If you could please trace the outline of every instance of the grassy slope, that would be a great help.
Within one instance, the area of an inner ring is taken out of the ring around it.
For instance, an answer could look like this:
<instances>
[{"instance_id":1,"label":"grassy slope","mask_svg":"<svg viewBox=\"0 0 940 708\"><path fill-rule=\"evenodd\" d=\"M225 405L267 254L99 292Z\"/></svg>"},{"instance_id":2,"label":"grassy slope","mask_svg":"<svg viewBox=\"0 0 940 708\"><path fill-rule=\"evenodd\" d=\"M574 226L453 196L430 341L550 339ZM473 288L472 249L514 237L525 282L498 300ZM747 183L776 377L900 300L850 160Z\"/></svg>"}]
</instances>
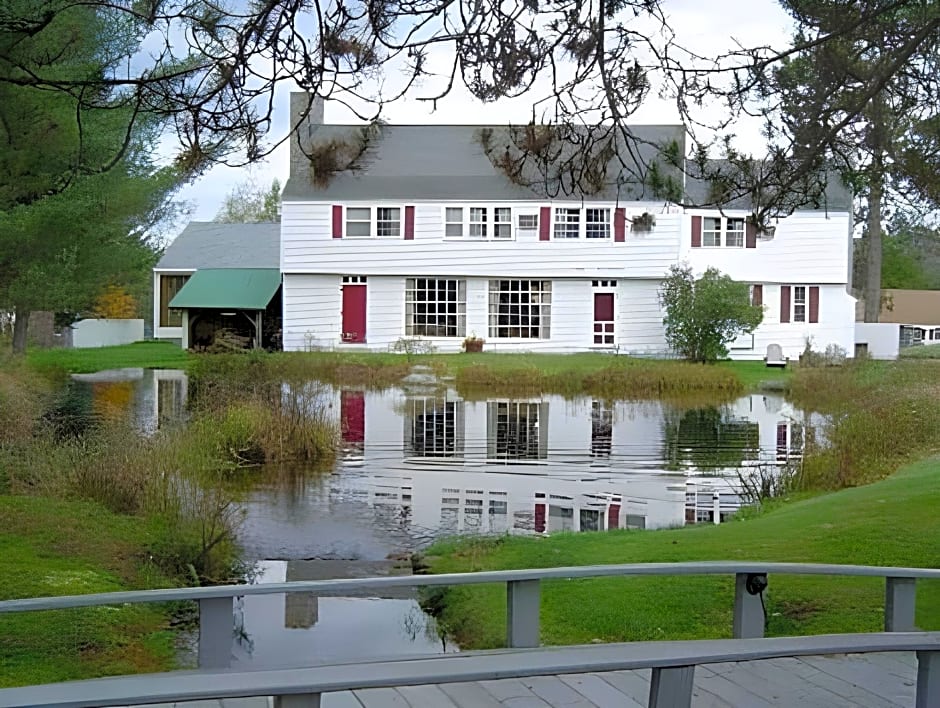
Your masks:
<instances>
[{"instance_id":1,"label":"grassy slope","mask_svg":"<svg viewBox=\"0 0 940 708\"><path fill-rule=\"evenodd\" d=\"M147 545L147 528L137 518L113 515L96 504L20 496L0 496L0 599L113 591L166 584L164 579L143 574L135 554ZM23 685L104 675L167 670L174 665L173 634L167 630L167 616L161 607L139 605L0 615L0 686Z\"/></svg>"},{"instance_id":2,"label":"grassy slope","mask_svg":"<svg viewBox=\"0 0 940 708\"><path fill-rule=\"evenodd\" d=\"M88 373L107 369L136 367L153 368L185 368L192 358L190 354L176 345L168 342L146 341L127 345L89 349L32 349L28 351L27 358L30 365L39 370L63 370L69 373Z\"/></svg>"},{"instance_id":3,"label":"grassy slope","mask_svg":"<svg viewBox=\"0 0 940 708\"><path fill-rule=\"evenodd\" d=\"M514 538L458 544L442 543L429 550L432 573L632 562L666 562L700 560L751 560L931 567L940 567L940 460L932 459L910 466L879 483L785 504L749 520L655 532L613 532L602 534L562 534L544 538ZM550 644L666 638L730 637L733 579L724 577L573 580L544 583L542 598L542 641ZM771 576L768 597L768 635L807 634L880 630L882 620L883 582L879 580L804 576ZM456 588L449 593L444 619L463 646L479 648L503 645L505 587ZM940 629L940 582L918 583L918 625L925 629Z\"/></svg>"}]
</instances>

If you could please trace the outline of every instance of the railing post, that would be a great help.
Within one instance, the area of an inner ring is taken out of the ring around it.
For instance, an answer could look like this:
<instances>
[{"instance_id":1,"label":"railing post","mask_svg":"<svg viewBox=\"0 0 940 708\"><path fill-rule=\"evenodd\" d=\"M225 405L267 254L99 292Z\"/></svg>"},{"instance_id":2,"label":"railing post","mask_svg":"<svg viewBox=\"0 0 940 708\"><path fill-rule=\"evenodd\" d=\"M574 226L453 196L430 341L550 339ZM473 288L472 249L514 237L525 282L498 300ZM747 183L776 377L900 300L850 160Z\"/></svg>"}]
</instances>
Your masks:
<instances>
[{"instance_id":1,"label":"railing post","mask_svg":"<svg viewBox=\"0 0 940 708\"><path fill-rule=\"evenodd\" d=\"M908 632L916 630L915 621L916 593L916 578L886 577L884 626L885 632Z\"/></svg>"},{"instance_id":2,"label":"railing post","mask_svg":"<svg viewBox=\"0 0 940 708\"><path fill-rule=\"evenodd\" d=\"M767 575L762 573L737 573L735 577L735 592L733 616L733 637L738 639L747 638L760 638L764 637L765 621L765 614L761 594L767 586Z\"/></svg>"},{"instance_id":3,"label":"railing post","mask_svg":"<svg viewBox=\"0 0 940 708\"><path fill-rule=\"evenodd\" d=\"M199 599L199 625L198 662L199 668L206 668L217 669L230 667L234 630L234 624L233 597L228 597Z\"/></svg>"},{"instance_id":4,"label":"railing post","mask_svg":"<svg viewBox=\"0 0 940 708\"><path fill-rule=\"evenodd\" d=\"M292 694L294 695L274 696L274 708L320 708L321 702L321 694Z\"/></svg>"},{"instance_id":5,"label":"railing post","mask_svg":"<svg viewBox=\"0 0 940 708\"><path fill-rule=\"evenodd\" d=\"M940 651L919 651L917 654L918 666L915 708L935 708L940 705Z\"/></svg>"},{"instance_id":6,"label":"railing post","mask_svg":"<svg viewBox=\"0 0 940 708\"><path fill-rule=\"evenodd\" d=\"M511 648L533 648L540 646L540 627L539 623L540 601L540 580L507 581L507 646Z\"/></svg>"},{"instance_id":7,"label":"railing post","mask_svg":"<svg viewBox=\"0 0 940 708\"><path fill-rule=\"evenodd\" d=\"M648 704L649 708L690 708L692 699L695 666L683 666L682 667L654 668L652 673L649 700Z\"/></svg>"}]
</instances>

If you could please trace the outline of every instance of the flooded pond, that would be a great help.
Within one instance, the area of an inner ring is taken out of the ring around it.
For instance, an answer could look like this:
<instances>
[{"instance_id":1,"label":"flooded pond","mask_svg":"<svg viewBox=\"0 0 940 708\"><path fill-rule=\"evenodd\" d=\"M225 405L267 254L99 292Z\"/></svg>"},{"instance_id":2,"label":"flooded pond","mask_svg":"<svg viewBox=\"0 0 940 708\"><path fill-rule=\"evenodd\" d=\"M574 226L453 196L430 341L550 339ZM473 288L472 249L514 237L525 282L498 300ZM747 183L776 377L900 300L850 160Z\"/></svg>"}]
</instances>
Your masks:
<instances>
[{"instance_id":1,"label":"flooded pond","mask_svg":"<svg viewBox=\"0 0 940 708\"><path fill-rule=\"evenodd\" d=\"M595 532L618 528L653 529L712 521L733 514L742 504L742 480L775 474L782 466L799 460L806 440L819 422L792 407L780 394L750 393L727 405L685 409L660 401L611 401L553 396L464 400L452 389L419 387L374 391L317 385L316 401L327 408L341 428L342 450L331 470L277 469L246 471L250 479L243 503L246 516L239 535L248 560L257 562L258 582L362 576L411 571L394 563L438 538L458 534L540 534L560 531ZM355 658L368 646L368 656L432 653L455 650L439 637L432 620L421 612L412 594L381 598L338 598L276 595L244 598L238 659L240 665L273 666ZM184 371L136 369L74 377L69 396L81 399L98 415L129 415L145 434L185 416L187 383Z\"/></svg>"}]
</instances>

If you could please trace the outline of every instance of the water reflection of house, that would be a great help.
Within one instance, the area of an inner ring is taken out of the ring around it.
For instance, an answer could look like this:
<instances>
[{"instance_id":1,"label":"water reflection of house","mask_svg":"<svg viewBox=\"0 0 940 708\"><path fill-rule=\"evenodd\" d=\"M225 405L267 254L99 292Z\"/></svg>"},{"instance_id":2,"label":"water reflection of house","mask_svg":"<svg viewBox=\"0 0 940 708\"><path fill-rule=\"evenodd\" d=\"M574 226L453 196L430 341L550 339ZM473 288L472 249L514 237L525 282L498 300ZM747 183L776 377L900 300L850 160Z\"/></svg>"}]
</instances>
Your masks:
<instances>
[{"instance_id":1,"label":"water reflection of house","mask_svg":"<svg viewBox=\"0 0 940 708\"><path fill-rule=\"evenodd\" d=\"M319 599L317 595L310 593L285 593L284 627L292 629L308 629L314 626L319 618ZM310 579L307 574L302 571L302 566L295 561L287 561L285 581L304 580Z\"/></svg>"},{"instance_id":2,"label":"water reflection of house","mask_svg":"<svg viewBox=\"0 0 940 708\"><path fill-rule=\"evenodd\" d=\"M618 528L657 528L685 523L687 503L712 511L712 488L720 489L723 516L732 512L740 502L726 477L755 464L777 464L780 429L787 431L786 453L795 452L801 428L788 404L756 394L715 412L675 415L662 402L604 402L588 399L569 401L553 396L524 400L464 401L451 391L431 396L396 393L342 392L340 406L345 447L364 470L370 504L382 515L397 515L402 523L448 532L599 530ZM703 494L686 487L687 476L702 482Z\"/></svg>"}]
</instances>

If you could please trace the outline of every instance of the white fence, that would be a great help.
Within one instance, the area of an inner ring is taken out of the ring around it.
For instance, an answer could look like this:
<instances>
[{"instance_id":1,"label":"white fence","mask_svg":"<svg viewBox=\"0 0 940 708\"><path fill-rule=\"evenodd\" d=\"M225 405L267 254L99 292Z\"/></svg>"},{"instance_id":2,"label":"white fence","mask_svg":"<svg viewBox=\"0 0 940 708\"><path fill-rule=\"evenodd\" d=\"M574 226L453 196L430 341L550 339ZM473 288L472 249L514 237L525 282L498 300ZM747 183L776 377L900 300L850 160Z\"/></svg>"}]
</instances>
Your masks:
<instances>
[{"instance_id":1,"label":"white fence","mask_svg":"<svg viewBox=\"0 0 940 708\"><path fill-rule=\"evenodd\" d=\"M85 319L72 324L72 347L77 348L94 348L132 343L144 339L144 319Z\"/></svg>"}]
</instances>

